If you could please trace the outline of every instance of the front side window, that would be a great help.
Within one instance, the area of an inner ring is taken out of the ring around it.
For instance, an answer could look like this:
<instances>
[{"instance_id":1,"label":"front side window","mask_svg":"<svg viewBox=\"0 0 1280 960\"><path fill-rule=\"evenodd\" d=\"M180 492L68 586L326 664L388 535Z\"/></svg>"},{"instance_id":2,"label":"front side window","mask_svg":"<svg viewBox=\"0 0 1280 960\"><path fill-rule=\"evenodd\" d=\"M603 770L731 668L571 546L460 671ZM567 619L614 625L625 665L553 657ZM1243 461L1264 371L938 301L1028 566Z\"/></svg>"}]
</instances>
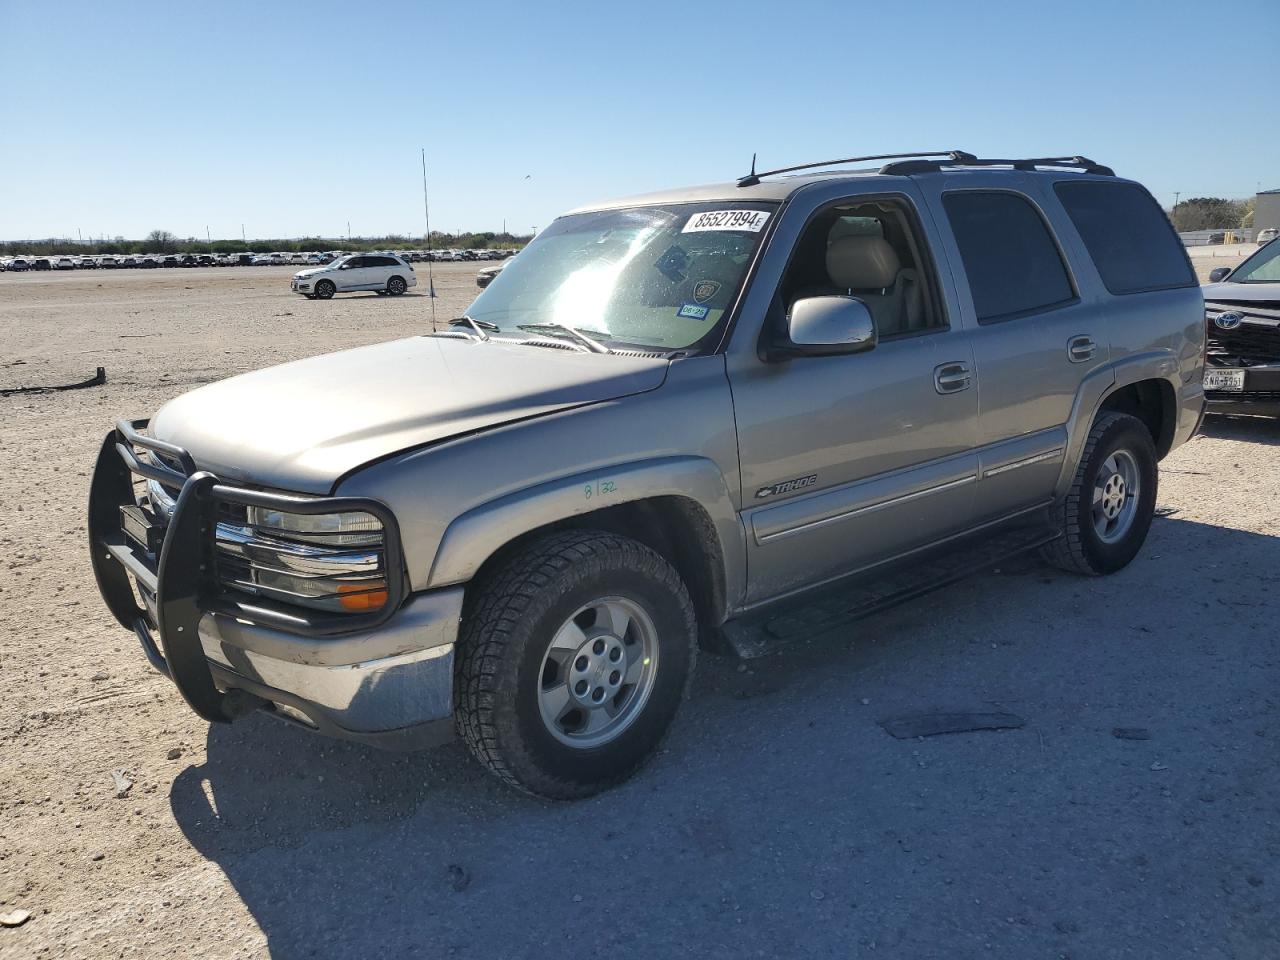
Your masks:
<instances>
[{"instance_id":1,"label":"front side window","mask_svg":"<svg viewBox=\"0 0 1280 960\"><path fill-rule=\"evenodd\" d=\"M571 327L602 340L662 350L681 350L715 343L777 205L759 202L720 202L647 206L576 214L556 219L493 279L466 313L477 321L495 325L499 334L527 334L531 326L554 324Z\"/></svg>"},{"instance_id":2,"label":"front side window","mask_svg":"<svg viewBox=\"0 0 1280 960\"><path fill-rule=\"evenodd\" d=\"M943 203L963 262L979 323L993 323L1039 312L1072 302L1075 294L1060 252L1044 220L1029 200L1015 193L991 191L957 191L944 194Z\"/></svg>"},{"instance_id":3,"label":"front side window","mask_svg":"<svg viewBox=\"0 0 1280 960\"><path fill-rule=\"evenodd\" d=\"M788 314L796 301L807 297L839 295L856 297L867 306L881 340L945 329L947 321L936 305L932 273L913 214L902 200L887 198L854 198L826 207L813 216L798 240L780 288L782 309Z\"/></svg>"},{"instance_id":4,"label":"front side window","mask_svg":"<svg viewBox=\"0 0 1280 960\"><path fill-rule=\"evenodd\" d=\"M1280 282L1280 241L1272 241L1242 263L1229 277L1229 282L1250 283L1271 283Z\"/></svg>"},{"instance_id":5,"label":"front side window","mask_svg":"<svg viewBox=\"0 0 1280 960\"><path fill-rule=\"evenodd\" d=\"M1164 213L1147 191L1135 184L1086 180L1056 182L1054 189L1082 239L1108 292L1118 295L1196 285L1196 279L1182 245Z\"/></svg>"}]
</instances>

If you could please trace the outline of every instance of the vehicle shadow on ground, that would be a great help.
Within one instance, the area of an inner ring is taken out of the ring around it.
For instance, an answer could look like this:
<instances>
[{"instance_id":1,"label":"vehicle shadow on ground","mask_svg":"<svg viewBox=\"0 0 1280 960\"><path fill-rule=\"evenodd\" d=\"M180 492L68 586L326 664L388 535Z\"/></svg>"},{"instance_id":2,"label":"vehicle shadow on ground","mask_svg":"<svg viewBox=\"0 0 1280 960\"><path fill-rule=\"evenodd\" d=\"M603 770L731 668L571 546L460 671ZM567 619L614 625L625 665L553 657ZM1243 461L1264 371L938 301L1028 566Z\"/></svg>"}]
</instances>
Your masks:
<instances>
[{"instance_id":1,"label":"vehicle shadow on ground","mask_svg":"<svg viewBox=\"0 0 1280 960\"><path fill-rule=\"evenodd\" d=\"M1200 435L1217 439L1236 440L1272 446L1280 445L1280 419L1256 416L1211 414L1206 417L1199 431Z\"/></svg>"},{"instance_id":2,"label":"vehicle shadow on ground","mask_svg":"<svg viewBox=\"0 0 1280 960\"><path fill-rule=\"evenodd\" d=\"M224 872L279 957L478 956L748 957L761 956L1098 956L1129 948L1154 957L1221 949L1251 956L1280 941L1280 833L1271 799L1280 789L1273 742L1280 733L1280 658L1274 644L1275 587L1280 585L1280 539L1175 518L1157 517L1143 555L1116 577L1089 580L1058 573L1031 556L750 665L705 655L695 689L665 750L635 780L601 796L567 805L521 797L484 774L457 743L424 754L398 755L318 738L261 715L209 730L206 763L183 771L171 788L171 810L189 841ZM877 725L888 718L936 710L1005 710L1028 721L1022 729L902 741Z\"/></svg>"}]
</instances>

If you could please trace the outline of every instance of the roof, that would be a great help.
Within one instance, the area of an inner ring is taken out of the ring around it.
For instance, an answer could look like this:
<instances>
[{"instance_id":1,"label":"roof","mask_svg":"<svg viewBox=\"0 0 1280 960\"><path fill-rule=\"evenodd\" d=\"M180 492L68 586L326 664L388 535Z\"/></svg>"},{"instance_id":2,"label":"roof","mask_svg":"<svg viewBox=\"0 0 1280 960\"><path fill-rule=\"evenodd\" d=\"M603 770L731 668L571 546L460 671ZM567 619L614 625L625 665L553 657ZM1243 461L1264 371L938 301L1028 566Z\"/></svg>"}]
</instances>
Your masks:
<instances>
[{"instance_id":1,"label":"roof","mask_svg":"<svg viewBox=\"0 0 1280 960\"><path fill-rule=\"evenodd\" d=\"M1265 195L1280 194L1280 188L1271 189L1262 191L1258 191L1258 195Z\"/></svg>"},{"instance_id":2,"label":"roof","mask_svg":"<svg viewBox=\"0 0 1280 960\"><path fill-rule=\"evenodd\" d=\"M908 178L907 174L884 173L878 168L829 171L767 177L752 185L740 186L738 181L732 181L683 187L604 200L583 205L571 210L567 214L642 206L700 202L745 201L781 202L787 199L802 189L815 184L843 180L853 182L879 178L889 183L898 182ZM944 170L913 173L909 176L936 176L961 177L973 172L1026 172L1063 178L1097 179L1098 175L1058 169L1050 171L1016 171L1012 169L985 167L950 167Z\"/></svg>"},{"instance_id":3,"label":"roof","mask_svg":"<svg viewBox=\"0 0 1280 960\"><path fill-rule=\"evenodd\" d=\"M783 201L800 189L813 183L834 179L861 179L877 176L878 170L868 169L859 171L843 171L780 177L764 180L755 185L739 187L736 181L732 181L683 187L623 197L584 205L569 212L574 213L596 210L663 204L717 201Z\"/></svg>"}]
</instances>

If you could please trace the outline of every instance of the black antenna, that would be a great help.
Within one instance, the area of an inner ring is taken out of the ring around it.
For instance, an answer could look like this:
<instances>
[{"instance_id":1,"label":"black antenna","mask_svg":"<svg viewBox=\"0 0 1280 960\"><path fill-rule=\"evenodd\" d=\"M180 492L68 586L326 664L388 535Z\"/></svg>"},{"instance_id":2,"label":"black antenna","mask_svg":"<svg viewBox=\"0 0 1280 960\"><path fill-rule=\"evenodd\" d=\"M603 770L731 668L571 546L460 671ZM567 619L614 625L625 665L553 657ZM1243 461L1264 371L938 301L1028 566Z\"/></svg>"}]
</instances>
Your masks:
<instances>
[{"instance_id":1,"label":"black antenna","mask_svg":"<svg viewBox=\"0 0 1280 960\"><path fill-rule=\"evenodd\" d=\"M954 163L973 159L973 155L957 149L949 151L924 151L854 157L795 165L762 172L757 174L754 168L754 157L752 170L749 175L738 180L737 185L741 187L758 185L763 177L802 170L876 160L889 160L909 158L935 157L951 159Z\"/></svg>"}]
</instances>

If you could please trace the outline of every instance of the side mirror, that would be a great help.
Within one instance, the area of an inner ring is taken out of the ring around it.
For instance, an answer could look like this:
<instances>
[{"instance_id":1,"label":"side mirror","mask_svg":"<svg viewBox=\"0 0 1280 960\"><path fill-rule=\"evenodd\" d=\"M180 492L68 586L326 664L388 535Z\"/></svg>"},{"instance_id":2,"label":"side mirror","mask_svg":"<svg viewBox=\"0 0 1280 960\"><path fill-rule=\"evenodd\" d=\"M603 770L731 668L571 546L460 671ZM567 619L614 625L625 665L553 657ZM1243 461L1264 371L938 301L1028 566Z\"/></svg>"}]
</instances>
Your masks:
<instances>
[{"instance_id":1,"label":"side mirror","mask_svg":"<svg viewBox=\"0 0 1280 960\"><path fill-rule=\"evenodd\" d=\"M803 298L794 302L787 320L787 333L769 346L765 359L784 359L808 356L829 356L851 354L873 349L877 343L877 335L873 318L864 302L852 296L835 295Z\"/></svg>"},{"instance_id":2,"label":"side mirror","mask_svg":"<svg viewBox=\"0 0 1280 960\"><path fill-rule=\"evenodd\" d=\"M1210 272L1209 279L1210 282L1219 282L1226 278L1231 273L1231 268L1227 267L1219 267L1214 269Z\"/></svg>"}]
</instances>

